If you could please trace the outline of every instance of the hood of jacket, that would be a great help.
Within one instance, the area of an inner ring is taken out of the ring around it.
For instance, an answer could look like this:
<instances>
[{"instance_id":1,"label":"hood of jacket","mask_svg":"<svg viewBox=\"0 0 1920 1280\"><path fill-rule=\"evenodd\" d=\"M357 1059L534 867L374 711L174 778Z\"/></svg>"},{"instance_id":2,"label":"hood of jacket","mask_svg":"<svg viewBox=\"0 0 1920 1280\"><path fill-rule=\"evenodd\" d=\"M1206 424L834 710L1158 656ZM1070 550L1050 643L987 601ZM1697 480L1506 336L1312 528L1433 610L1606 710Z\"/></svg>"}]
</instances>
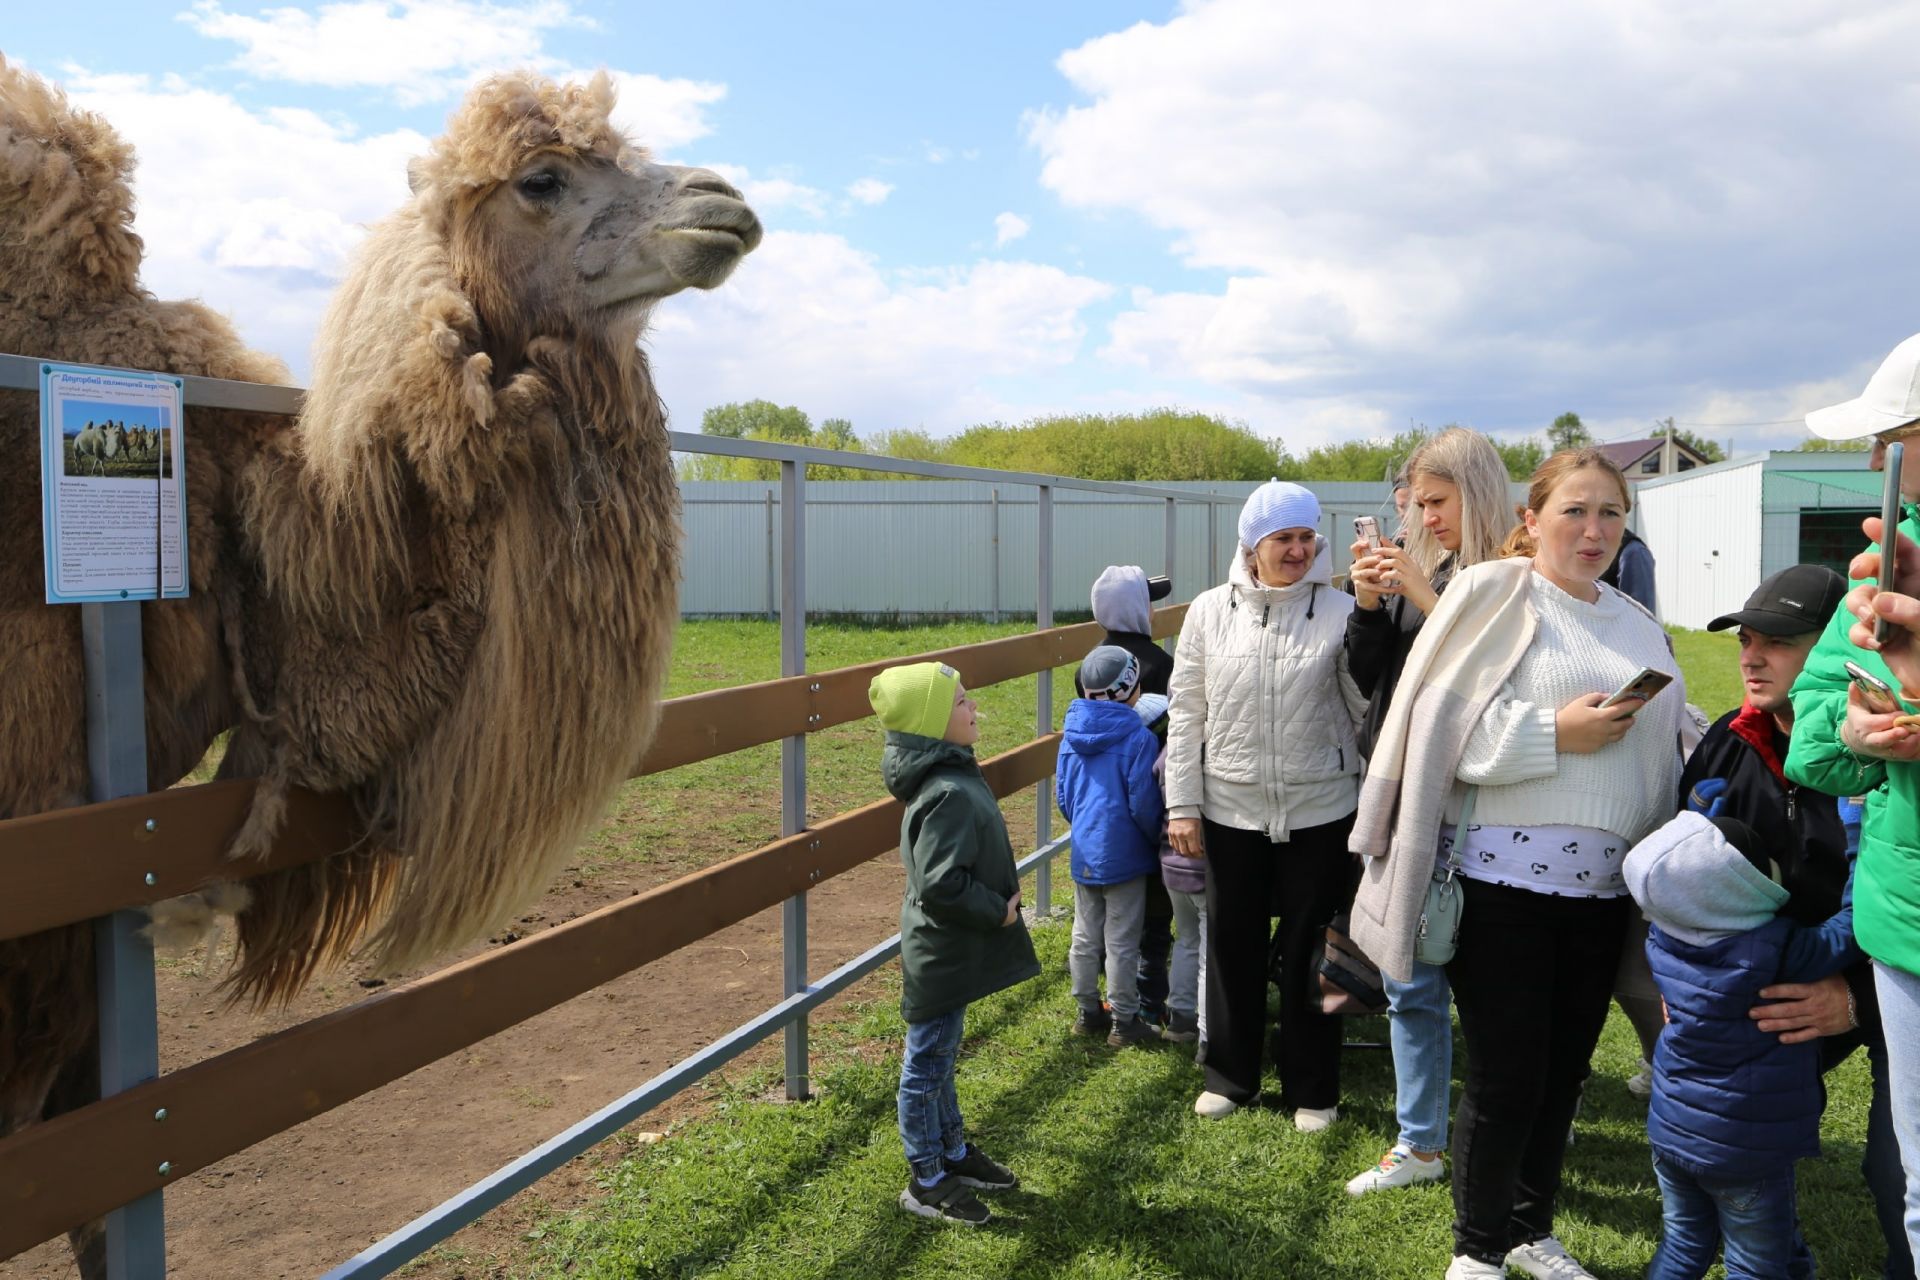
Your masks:
<instances>
[{"instance_id":1,"label":"hood of jacket","mask_svg":"<svg viewBox=\"0 0 1920 1280\"><path fill-rule=\"evenodd\" d=\"M1684 811L1644 839L1628 853L1622 869L1628 889L1648 919L1681 942L1703 947L1733 934L1746 932L1770 921L1789 898L1788 892L1763 874L1729 844L1708 818L1691 811Z\"/></svg>"},{"instance_id":2,"label":"hood of jacket","mask_svg":"<svg viewBox=\"0 0 1920 1280\"><path fill-rule=\"evenodd\" d=\"M1091 606L1094 620L1108 631L1141 634L1151 634L1151 604L1145 570L1138 566L1116 565L1107 567L1094 582L1091 593Z\"/></svg>"},{"instance_id":3,"label":"hood of jacket","mask_svg":"<svg viewBox=\"0 0 1920 1280\"><path fill-rule=\"evenodd\" d=\"M1079 755L1090 756L1115 751L1145 727L1145 722L1134 706L1114 701L1077 698L1068 706L1063 725L1063 748Z\"/></svg>"},{"instance_id":4,"label":"hood of jacket","mask_svg":"<svg viewBox=\"0 0 1920 1280\"><path fill-rule=\"evenodd\" d=\"M881 767L884 784L893 798L906 802L916 795L929 772L943 766L978 769L973 748L926 736L889 730L886 734Z\"/></svg>"}]
</instances>

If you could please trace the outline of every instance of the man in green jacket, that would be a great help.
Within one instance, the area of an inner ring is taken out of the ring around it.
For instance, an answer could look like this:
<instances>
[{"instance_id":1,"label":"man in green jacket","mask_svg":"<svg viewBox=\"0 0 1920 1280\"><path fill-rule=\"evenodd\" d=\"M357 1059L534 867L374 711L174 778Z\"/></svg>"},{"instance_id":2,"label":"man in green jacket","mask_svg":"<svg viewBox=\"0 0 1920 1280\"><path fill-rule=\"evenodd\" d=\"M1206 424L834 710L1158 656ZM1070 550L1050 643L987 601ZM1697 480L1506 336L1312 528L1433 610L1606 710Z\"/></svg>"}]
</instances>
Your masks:
<instances>
[{"instance_id":1,"label":"man in green jacket","mask_svg":"<svg viewBox=\"0 0 1920 1280\"><path fill-rule=\"evenodd\" d=\"M1854 587L1829 623L1792 689L1795 729L1785 769L1790 780L1833 795L1867 795L1854 890L1856 938L1875 964L1875 982L1888 1044L1892 1113L1907 1176L1906 1225L1909 1241L1920 1254L1920 726L1903 723L1901 713L1873 714L1844 669L1849 660L1907 693L1909 704L1920 698L1920 522L1920 371L1920 334L1896 347L1857 399L1808 415L1808 426L1824 439L1874 439L1868 465L1883 470L1887 444L1905 438L1910 455L1901 470L1903 517L1893 536L1898 539L1894 580L1880 591L1880 543L1888 534L1876 516L1862 525L1873 545L1849 565ZM1882 615L1899 624L1885 647L1874 644L1872 623Z\"/></svg>"},{"instance_id":2,"label":"man in green jacket","mask_svg":"<svg viewBox=\"0 0 1920 1280\"><path fill-rule=\"evenodd\" d=\"M1015 1175L966 1141L955 1088L955 1071L966 1005L1041 972L1021 915L1017 865L1002 813L975 760L976 708L952 667L927 661L889 669L870 682L869 699L886 733L881 771L890 794L905 804L899 847L907 877L901 917L902 1014L908 1025L897 1103L899 1126L911 1173L899 1204L919 1217L979 1226L992 1216L971 1190L1016 1187Z\"/></svg>"}]
</instances>

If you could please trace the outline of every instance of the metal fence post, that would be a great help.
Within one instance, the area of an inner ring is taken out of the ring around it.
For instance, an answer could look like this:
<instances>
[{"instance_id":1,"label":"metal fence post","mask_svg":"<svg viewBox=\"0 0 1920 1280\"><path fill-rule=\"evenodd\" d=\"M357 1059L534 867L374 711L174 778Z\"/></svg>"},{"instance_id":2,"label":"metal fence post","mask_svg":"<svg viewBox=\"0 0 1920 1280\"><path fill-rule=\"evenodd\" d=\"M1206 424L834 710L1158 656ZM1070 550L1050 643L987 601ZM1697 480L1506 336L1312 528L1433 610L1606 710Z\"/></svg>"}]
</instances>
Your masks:
<instances>
[{"instance_id":1,"label":"metal fence post","mask_svg":"<svg viewBox=\"0 0 1920 1280\"><path fill-rule=\"evenodd\" d=\"M1204 587L1211 584L1214 574L1220 572L1220 559L1218 555L1218 543L1219 539L1218 520L1219 504L1217 500L1217 491L1213 491L1216 500L1209 500L1207 505L1208 517L1208 563L1200 585Z\"/></svg>"},{"instance_id":2,"label":"metal fence post","mask_svg":"<svg viewBox=\"0 0 1920 1280\"><path fill-rule=\"evenodd\" d=\"M782 572L781 617L782 676L798 676L806 671L805 528L805 464L791 460L781 462ZM796 835L807 827L806 738L803 734L782 739L782 836ZM808 982L807 896L804 890L782 904L784 994L789 997L805 990ZM802 1100L810 1096L808 1076L808 1021L804 1014L788 1024L785 1033L786 1096L790 1100Z\"/></svg>"},{"instance_id":3,"label":"metal fence post","mask_svg":"<svg viewBox=\"0 0 1920 1280\"><path fill-rule=\"evenodd\" d=\"M81 605L87 694L86 702L90 797L95 803L148 792L140 604L129 602ZM157 1007L152 946L139 933L147 922L143 912L123 911L95 921L95 947L100 1034L99 1051L101 1095L110 1096L158 1076ZM107 1216L105 1224L106 1263L109 1280L164 1280L166 1269L162 1187L170 1171L164 1162L153 1171L153 1192ZM164 1124L164 1112L154 1118Z\"/></svg>"},{"instance_id":4,"label":"metal fence post","mask_svg":"<svg viewBox=\"0 0 1920 1280\"><path fill-rule=\"evenodd\" d=\"M990 510L991 528L991 621L997 625L1001 620L1000 525L1000 491L996 486L991 492Z\"/></svg>"},{"instance_id":5,"label":"metal fence post","mask_svg":"<svg viewBox=\"0 0 1920 1280\"><path fill-rule=\"evenodd\" d=\"M1037 486L1036 533L1037 560L1036 595L1036 628L1042 630L1053 627L1053 486ZM1052 733L1053 709L1053 672L1049 667L1037 675L1036 735ZM1036 788L1036 847L1045 846L1050 840L1052 810L1051 777L1042 779ZM1035 909L1040 917L1050 916L1052 908L1052 862L1044 859L1036 868Z\"/></svg>"},{"instance_id":6,"label":"metal fence post","mask_svg":"<svg viewBox=\"0 0 1920 1280\"><path fill-rule=\"evenodd\" d=\"M1170 578L1176 574L1177 530L1178 516L1176 500L1172 498L1165 499L1164 572Z\"/></svg>"},{"instance_id":7,"label":"metal fence post","mask_svg":"<svg viewBox=\"0 0 1920 1280\"><path fill-rule=\"evenodd\" d=\"M775 525L774 496L770 487L765 496L765 540L766 544L765 611L767 620L772 621L776 615L776 585Z\"/></svg>"}]
</instances>

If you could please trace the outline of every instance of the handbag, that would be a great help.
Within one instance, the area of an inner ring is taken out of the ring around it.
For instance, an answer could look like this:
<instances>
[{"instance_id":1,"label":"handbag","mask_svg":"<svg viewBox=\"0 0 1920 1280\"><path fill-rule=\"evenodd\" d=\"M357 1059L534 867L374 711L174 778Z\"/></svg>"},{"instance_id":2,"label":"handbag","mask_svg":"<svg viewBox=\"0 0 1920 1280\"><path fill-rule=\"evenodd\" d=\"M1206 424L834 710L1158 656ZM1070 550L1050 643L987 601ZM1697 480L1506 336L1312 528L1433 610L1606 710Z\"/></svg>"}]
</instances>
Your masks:
<instances>
[{"instance_id":1,"label":"handbag","mask_svg":"<svg viewBox=\"0 0 1920 1280\"><path fill-rule=\"evenodd\" d=\"M1386 1011L1388 1001L1380 971L1349 936L1349 915L1344 912L1334 918L1326 928L1322 950L1314 965L1318 977L1320 1010L1327 1015L1377 1014Z\"/></svg>"},{"instance_id":2,"label":"handbag","mask_svg":"<svg viewBox=\"0 0 1920 1280\"><path fill-rule=\"evenodd\" d=\"M1455 826L1455 835L1444 864L1435 867L1427 891L1415 938L1415 959L1430 965L1446 965L1455 955L1464 904L1457 874L1462 862L1461 849L1471 822L1477 789L1469 786L1463 799L1460 816Z\"/></svg>"}]
</instances>

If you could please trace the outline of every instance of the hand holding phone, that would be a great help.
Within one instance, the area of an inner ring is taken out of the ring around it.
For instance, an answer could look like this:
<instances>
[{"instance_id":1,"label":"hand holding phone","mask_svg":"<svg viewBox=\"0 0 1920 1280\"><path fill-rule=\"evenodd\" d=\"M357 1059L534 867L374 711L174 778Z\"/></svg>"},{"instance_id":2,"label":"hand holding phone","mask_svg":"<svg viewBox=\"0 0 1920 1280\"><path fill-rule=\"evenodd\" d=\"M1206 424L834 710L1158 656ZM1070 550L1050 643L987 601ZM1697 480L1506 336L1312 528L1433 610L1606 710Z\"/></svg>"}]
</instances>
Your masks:
<instances>
[{"instance_id":1,"label":"hand holding phone","mask_svg":"<svg viewBox=\"0 0 1920 1280\"><path fill-rule=\"evenodd\" d=\"M1869 710L1875 714L1887 714L1906 713L1908 709L1902 704L1892 687L1884 680L1849 660L1844 663L1844 668L1854 686L1859 689L1863 701Z\"/></svg>"},{"instance_id":2,"label":"hand holding phone","mask_svg":"<svg viewBox=\"0 0 1920 1280\"><path fill-rule=\"evenodd\" d=\"M1353 525L1357 538L1376 548L1388 545L1388 541L1381 534L1377 518L1369 514L1353 518Z\"/></svg>"},{"instance_id":3,"label":"hand holding phone","mask_svg":"<svg viewBox=\"0 0 1920 1280\"><path fill-rule=\"evenodd\" d=\"M1674 677L1668 673L1651 668L1643 668L1598 705L1603 709L1613 707L1629 700L1636 700L1642 703L1646 702L1671 683Z\"/></svg>"}]
</instances>

